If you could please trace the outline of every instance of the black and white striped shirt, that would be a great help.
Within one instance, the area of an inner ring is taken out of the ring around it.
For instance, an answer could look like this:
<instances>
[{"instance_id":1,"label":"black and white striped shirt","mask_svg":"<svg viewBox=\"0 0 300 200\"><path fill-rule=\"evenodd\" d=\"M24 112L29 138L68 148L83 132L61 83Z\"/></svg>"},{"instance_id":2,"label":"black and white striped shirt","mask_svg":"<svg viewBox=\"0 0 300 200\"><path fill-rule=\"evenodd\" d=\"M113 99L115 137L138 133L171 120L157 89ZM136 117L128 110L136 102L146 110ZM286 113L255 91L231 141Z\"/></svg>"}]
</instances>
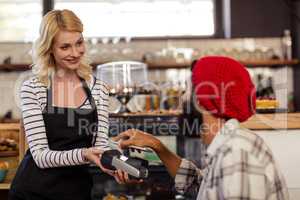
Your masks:
<instances>
[{"instance_id":1,"label":"black and white striped shirt","mask_svg":"<svg viewBox=\"0 0 300 200\"><path fill-rule=\"evenodd\" d=\"M42 112L47 103L47 87L40 82L39 82L37 77L33 77L23 83L20 93L22 114L26 138L32 155L35 162L39 168L48 168L79 165L87 163L82 154L83 148L75 149L64 151L55 151L50 149L48 143ZM92 77L90 83L87 84L96 103L98 116L98 131L95 138L95 146L105 151L109 149L108 140L108 130L109 126L108 121L108 107L109 101L108 87L102 82ZM80 108L85 109L91 108L91 103L87 100Z\"/></svg>"}]
</instances>

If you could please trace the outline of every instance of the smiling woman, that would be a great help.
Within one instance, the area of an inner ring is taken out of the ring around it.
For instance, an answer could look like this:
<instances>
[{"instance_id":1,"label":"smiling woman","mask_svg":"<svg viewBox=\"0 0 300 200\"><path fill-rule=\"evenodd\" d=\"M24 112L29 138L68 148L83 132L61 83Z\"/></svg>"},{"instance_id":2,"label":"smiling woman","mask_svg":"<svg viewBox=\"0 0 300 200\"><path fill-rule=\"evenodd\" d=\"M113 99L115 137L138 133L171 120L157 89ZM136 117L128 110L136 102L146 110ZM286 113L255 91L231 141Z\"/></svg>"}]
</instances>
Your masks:
<instances>
[{"instance_id":1,"label":"smiling woman","mask_svg":"<svg viewBox=\"0 0 300 200\"><path fill-rule=\"evenodd\" d=\"M81 59L85 52L85 47L83 42L83 38L81 33L77 32L64 31L60 31L54 39L54 42L52 52L54 58L56 62L56 64L59 68L63 68L69 70L75 70L79 68Z\"/></svg>"},{"instance_id":2,"label":"smiling woman","mask_svg":"<svg viewBox=\"0 0 300 200\"><path fill-rule=\"evenodd\" d=\"M41 23L40 36L34 46L34 71L35 76L24 82L20 91L22 115L26 138L29 148L20 165L11 186L10 195L10 200L58 200L77 200L89 200L91 196L92 178L88 172L88 164L93 163L112 176L113 172L102 167L99 160L102 152L110 149L108 143L108 89L105 84L92 76L92 68L84 60L85 47L82 34L83 26L79 18L71 10L54 10L45 15Z\"/></svg>"}]
</instances>

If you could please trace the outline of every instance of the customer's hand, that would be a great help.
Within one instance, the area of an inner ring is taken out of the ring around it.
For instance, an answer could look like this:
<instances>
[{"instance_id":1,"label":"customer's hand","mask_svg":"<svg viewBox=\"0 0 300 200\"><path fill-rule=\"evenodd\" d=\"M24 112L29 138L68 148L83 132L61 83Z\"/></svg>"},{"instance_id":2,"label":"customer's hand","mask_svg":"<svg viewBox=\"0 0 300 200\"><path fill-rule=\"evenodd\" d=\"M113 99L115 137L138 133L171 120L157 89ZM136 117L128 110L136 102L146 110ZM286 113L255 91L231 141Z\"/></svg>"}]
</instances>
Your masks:
<instances>
[{"instance_id":1,"label":"customer's hand","mask_svg":"<svg viewBox=\"0 0 300 200\"><path fill-rule=\"evenodd\" d=\"M119 146L122 148L130 148L131 145L142 147L147 147L151 148L155 151L157 151L160 147L160 141L152 135L136 129L130 129L126 131L121 133L117 136L113 138L112 139L119 142Z\"/></svg>"}]
</instances>

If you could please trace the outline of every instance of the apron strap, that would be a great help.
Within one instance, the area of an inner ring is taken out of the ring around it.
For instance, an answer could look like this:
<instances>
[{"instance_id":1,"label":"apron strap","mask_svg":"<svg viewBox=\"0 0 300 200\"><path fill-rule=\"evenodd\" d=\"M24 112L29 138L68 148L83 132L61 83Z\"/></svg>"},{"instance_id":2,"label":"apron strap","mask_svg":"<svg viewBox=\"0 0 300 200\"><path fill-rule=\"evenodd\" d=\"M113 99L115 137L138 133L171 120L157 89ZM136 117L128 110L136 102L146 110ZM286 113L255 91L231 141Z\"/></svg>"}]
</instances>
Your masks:
<instances>
[{"instance_id":1,"label":"apron strap","mask_svg":"<svg viewBox=\"0 0 300 200\"><path fill-rule=\"evenodd\" d=\"M94 146L96 142L96 140L98 129L99 122L98 121L98 116L97 107L94 99L91 93L91 91L88 86L85 80L81 78L80 79L82 83L83 87L83 88L85 91L87 95L87 97L91 105L93 112L95 121L97 125L95 127L94 132L95 134L92 142L92 146Z\"/></svg>"},{"instance_id":2,"label":"apron strap","mask_svg":"<svg viewBox=\"0 0 300 200\"><path fill-rule=\"evenodd\" d=\"M53 106L52 101L53 101L52 90L52 79L53 78L49 77L49 82L50 86L47 90L47 106L50 107L48 106L52 107Z\"/></svg>"},{"instance_id":3,"label":"apron strap","mask_svg":"<svg viewBox=\"0 0 300 200\"><path fill-rule=\"evenodd\" d=\"M97 110L96 104L94 99L91 93L91 91L88 86L85 80L81 78L80 79L82 83L83 88L86 94L88 99L91 104L91 106L92 108Z\"/></svg>"}]
</instances>

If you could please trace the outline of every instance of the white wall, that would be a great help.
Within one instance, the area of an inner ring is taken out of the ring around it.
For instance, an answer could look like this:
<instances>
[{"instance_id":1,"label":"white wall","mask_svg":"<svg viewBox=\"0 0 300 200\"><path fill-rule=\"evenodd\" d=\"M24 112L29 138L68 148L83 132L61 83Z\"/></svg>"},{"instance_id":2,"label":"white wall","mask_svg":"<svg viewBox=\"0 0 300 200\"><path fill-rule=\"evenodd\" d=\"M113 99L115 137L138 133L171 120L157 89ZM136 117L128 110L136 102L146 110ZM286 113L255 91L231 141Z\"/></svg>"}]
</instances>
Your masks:
<instances>
[{"instance_id":1,"label":"white wall","mask_svg":"<svg viewBox=\"0 0 300 200\"><path fill-rule=\"evenodd\" d=\"M299 130L265 131L254 131L257 133L263 138L264 138L266 142L272 150L275 158L277 161L281 170L284 175L286 180L290 195L290 200L299 200L300 198L300 140L300 128Z\"/></svg>"}]
</instances>

